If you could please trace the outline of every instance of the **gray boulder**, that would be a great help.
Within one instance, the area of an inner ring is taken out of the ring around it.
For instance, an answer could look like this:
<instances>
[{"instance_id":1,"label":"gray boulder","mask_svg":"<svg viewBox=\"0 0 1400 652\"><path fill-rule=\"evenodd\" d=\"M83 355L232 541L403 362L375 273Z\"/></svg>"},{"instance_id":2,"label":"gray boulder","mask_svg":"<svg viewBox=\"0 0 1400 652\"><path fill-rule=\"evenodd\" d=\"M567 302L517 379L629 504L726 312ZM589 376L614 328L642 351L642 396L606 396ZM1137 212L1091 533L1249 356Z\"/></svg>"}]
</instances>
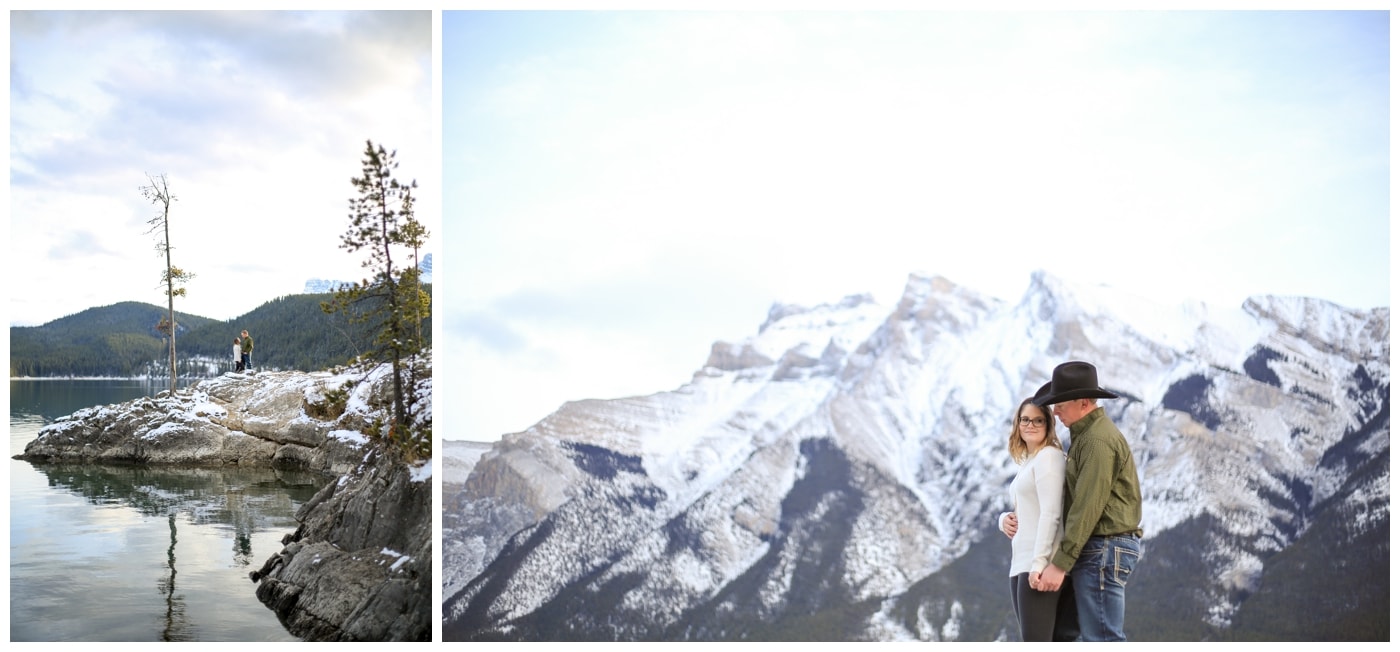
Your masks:
<instances>
[{"instance_id":1,"label":"gray boulder","mask_svg":"<svg viewBox=\"0 0 1400 652\"><path fill-rule=\"evenodd\" d=\"M324 489L301 509L296 518L303 524L285 540L286 547L250 576L258 584L257 597L276 612L290 632L309 641L426 641L431 639L432 541L430 463L410 467L390 452L374 451L364 463Z\"/></svg>"}]
</instances>

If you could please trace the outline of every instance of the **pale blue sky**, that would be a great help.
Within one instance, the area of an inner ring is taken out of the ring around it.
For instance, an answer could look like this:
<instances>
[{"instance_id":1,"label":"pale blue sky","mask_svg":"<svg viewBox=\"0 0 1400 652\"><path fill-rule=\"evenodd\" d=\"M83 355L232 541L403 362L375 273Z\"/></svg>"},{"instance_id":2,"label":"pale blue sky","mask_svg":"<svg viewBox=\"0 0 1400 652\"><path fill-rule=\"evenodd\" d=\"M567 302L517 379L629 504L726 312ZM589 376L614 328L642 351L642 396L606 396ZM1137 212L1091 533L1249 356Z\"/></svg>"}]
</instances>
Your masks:
<instances>
[{"instance_id":1,"label":"pale blue sky","mask_svg":"<svg viewBox=\"0 0 1400 652\"><path fill-rule=\"evenodd\" d=\"M527 427L566 401L673 390L703 364L712 341L753 335L773 302L816 304L867 291L892 306L910 272L931 272L1000 298L1016 300L1037 268L1079 282L1102 283L1165 300L1237 305L1252 294L1308 295L1359 308L1389 305L1389 16L1383 12L854 12L596 12L444 12L442 16L444 237L453 260L439 302L439 351L461 368L448 438L488 439Z\"/></svg>"},{"instance_id":2,"label":"pale blue sky","mask_svg":"<svg viewBox=\"0 0 1400 652\"><path fill-rule=\"evenodd\" d=\"M434 122L432 12L295 12L141 11L19 12L9 12L10 274L8 311L11 325L37 325L96 306L134 300L164 306L165 298L158 284L164 266L145 225L156 210L139 192L148 174L166 173L177 200L170 213L175 264L196 274L176 309L220 320L236 317L280 296L301 292L308 278L363 279L362 258L339 249L366 139L399 151L401 179L420 181L418 216L434 234L439 233L440 197L438 141Z\"/></svg>"}]
</instances>

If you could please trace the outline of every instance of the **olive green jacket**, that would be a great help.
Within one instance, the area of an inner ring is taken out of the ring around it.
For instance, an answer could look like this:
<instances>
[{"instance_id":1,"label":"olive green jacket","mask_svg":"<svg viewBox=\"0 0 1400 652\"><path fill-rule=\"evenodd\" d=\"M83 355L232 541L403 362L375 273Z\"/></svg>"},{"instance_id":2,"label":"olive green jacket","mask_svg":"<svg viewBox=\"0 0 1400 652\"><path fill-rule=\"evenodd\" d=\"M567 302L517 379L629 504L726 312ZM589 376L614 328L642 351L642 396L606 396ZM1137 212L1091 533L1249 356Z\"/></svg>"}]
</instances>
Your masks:
<instances>
[{"instance_id":1,"label":"olive green jacket","mask_svg":"<svg viewBox=\"0 0 1400 652\"><path fill-rule=\"evenodd\" d=\"M251 336L245 336L243 339L241 344L243 353L251 353L254 347L253 340Z\"/></svg>"},{"instance_id":2,"label":"olive green jacket","mask_svg":"<svg viewBox=\"0 0 1400 652\"><path fill-rule=\"evenodd\" d=\"M1120 431L1100 406L1069 426L1071 443L1066 464L1063 502L1065 535L1050 561L1058 568L1067 571L1073 567L1090 535L1141 534L1141 498L1139 478L1132 452Z\"/></svg>"}]
</instances>

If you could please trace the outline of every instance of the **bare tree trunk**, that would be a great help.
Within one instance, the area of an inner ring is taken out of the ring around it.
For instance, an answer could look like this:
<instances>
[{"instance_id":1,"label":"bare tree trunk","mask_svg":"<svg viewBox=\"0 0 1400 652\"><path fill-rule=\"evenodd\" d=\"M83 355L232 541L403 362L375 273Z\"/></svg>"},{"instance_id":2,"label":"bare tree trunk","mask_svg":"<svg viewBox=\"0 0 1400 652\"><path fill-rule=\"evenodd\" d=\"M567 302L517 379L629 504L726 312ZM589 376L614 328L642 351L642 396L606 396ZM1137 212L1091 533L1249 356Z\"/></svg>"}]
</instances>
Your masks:
<instances>
[{"instance_id":1,"label":"bare tree trunk","mask_svg":"<svg viewBox=\"0 0 1400 652\"><path fill-rule=\"evenodd\" d=\"M175 279L172 272L172 266L169 242L169 221L168 217L169 203L167 198L164 205L164 215L163 219L167 270L166 276L167 280L166 285L168 304L168 315L170 332L169 343L170 383L170 391L172 396L176 393L178 376L176 364L176 322L173 308L174 288Z\"/></svg>"},{"instance_id":2,"label":"bare tree trunk","mask_svg":"<svg viewBox=\"0 0 1400 652\"><path fill-rule=\"evenodd\" d=\"M174 296L184 293L183 287L177 291L176 284L188 280L192 275L174 268L172 260L169 229L169 215L170 205L175 199L170 193L165 175L153 176L147 174L150 185L140 188L143 194L148 200L160 205L160 213L147 222L153 227L147 232L161 231L161 238L157 244L157 251L164 254L167 266L163 278L167 294L168 310L170 390L173 396L177 388L178 377L176 351L176 324L173 303Z\"/></svg>"}]
</instances>

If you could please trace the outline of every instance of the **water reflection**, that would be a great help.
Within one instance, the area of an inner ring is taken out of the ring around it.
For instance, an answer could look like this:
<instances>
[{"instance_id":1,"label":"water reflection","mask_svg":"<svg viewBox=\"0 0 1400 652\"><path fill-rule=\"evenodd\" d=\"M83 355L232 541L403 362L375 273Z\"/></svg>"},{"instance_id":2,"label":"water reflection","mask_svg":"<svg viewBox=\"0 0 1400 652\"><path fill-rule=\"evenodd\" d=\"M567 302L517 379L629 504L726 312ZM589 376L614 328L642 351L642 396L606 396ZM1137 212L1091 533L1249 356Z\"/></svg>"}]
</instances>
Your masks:
<instances>
[{"instance_id":1,"label":"water reflection","mask_svg":"<svg viewBox=\"0 0 1400 652\"><path fill-rule=\"evenodd\" d=\"M38 415L47 423L87 407L113 404L147 396L155 396L169 388L168 379L11 379L10 384L10 408L12 416L16 414ZM181 379L177 386L184 388L196 383L199 379Z\"/></svg>"},{"instance_id":2,"label":"water reflection","mask_svg":"<svg viewBox=\"0 0 1400 652\"><path fill-rule=\"evenodd\" d=\"M169 517L170 545L167 551L167 565L169 569L169 576L161 578L159 583L160 589L166 600L166 623L161 636L161 641L183 641L190 640L188 631L190 623L187 619L183 596L177 597L175 592L176 560L177 528L175 514L171 513Z\"/></svg>"},{"instance_id":3,"label":"water reflection","mask_svg":"<svg viewBox=\"0 0 1400 652\"><path fill-rule=\"evenodd\" d=\"M281 548L280 538L296 529L295 512L332 478L315 473L241 468L173 468L111 465L33 464L12 461L12 489L24 496L12 505L11 522L11 640L293 640L276 620L275 614L256 600L248 568Z\"/></svg>"},{"instance_id":4,"label":"water reflection","mask_svg":"<svg viewBox=\"0 0 1400 652\"><path fill-rule=\"evenodd\" d=\"M95 505L119 504L133 508L148 516L161 516L178 511L187 513L193 522L223 525L245 534L257 528L280 527L295 523L293 516L296 507L310 498L333 477L308 472L236 467L184 468L56 463L31 465L46 478L49 486L80 496Z\"/></svg>"}]
</instances>

